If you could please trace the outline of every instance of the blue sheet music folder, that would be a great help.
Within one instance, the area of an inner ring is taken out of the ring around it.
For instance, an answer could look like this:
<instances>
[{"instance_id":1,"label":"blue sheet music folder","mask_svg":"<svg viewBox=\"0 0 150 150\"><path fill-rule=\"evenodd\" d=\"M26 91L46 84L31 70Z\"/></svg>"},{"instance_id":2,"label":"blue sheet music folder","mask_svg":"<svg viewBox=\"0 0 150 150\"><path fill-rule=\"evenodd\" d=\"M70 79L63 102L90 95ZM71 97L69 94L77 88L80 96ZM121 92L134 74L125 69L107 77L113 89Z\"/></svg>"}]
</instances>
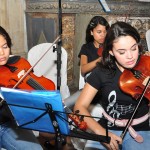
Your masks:
<instances>
[{"instance_id":1,"label":"blue sheet music folder","mask_svg":"<svg viewBox=\"0 0 150 150\"><path fill-rule=\"evenodd\" d=\"M66 135L70 134L69 133L69 126L66 120L67 120L67 116L66 116L62 102L61 96L59 91L42 91L44 90L38 91L28 91L13 89L8 88L4 88L2 87L0 91L10 110L15 120L18 127L45 132L54 133L55 133L55 131L51 120L48 113L44 114L46 115L41 116L43 113L47 111L47 109L46 104L51 105L52 109L55 113L56 119L58 123L60 130L61 134ZM35 122L32 121L34 120Z\"/></svg>"}]
</instances>

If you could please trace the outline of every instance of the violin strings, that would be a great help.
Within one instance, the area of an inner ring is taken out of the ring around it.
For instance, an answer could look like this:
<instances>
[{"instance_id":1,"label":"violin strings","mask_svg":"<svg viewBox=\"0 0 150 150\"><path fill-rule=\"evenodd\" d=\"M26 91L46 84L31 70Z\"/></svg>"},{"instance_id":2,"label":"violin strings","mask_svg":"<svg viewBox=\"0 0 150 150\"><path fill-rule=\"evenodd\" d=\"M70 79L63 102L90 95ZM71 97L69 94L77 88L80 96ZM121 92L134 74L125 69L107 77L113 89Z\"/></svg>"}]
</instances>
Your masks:
<instances>
[{"instance_id":1,"label":"violin strings","mask_svg":"<svg viewBox=\"0 0 150 150\"><path fill-rule=\"evenodd\" d=\"M149 76L144 75L146 74L141 73L140 76L139 80L142 82L145 80L143 79L145 79ZM149 92L150 90L150 82L148 85L147 92ZM148 81L147 80L147 82L148 82Z\"/></svg>"},{"instance_id":2,"label":"violin strings","mask_svg":"<svg viewBox=\"0 0 150 150\"><path fill-rule=\"evenodd\" d=\"M32 78L30 78L27 82L28 84L36 90L44 90L46 89L37 82L37 81Z\"/></svg>"},{"instance_id":3,"label":"violin strings","mask_svg":"<svg viewBox=\"0 0 150 150\"><path fill-rule=\"evenodd\" d=\"M142 81L148 77L147 75L146 77L146 75L142 73L143 74L141 74L139 79L143 80ZM142 77L142 78L141 79L141 77Z\"/></svg>"}]
</instances>

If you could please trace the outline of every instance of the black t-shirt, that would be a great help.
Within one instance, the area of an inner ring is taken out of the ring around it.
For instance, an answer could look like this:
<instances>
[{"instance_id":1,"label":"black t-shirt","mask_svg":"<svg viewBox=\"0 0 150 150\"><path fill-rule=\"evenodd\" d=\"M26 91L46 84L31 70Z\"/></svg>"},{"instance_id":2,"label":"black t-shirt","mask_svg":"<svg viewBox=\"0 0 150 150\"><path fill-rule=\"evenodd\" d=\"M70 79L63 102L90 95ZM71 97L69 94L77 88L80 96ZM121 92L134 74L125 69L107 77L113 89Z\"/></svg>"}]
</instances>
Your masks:
<instances>
[{"instance_id":1,"label":"black t-shirt","mask_svg":"<svg viewBox=\"0 0 150 150\"><path fill-rule=\"evenodd\" d=\"M98 58L99 58L98 52L98 48L95 47L93 43L94 42L89 42L91 43L83 44L83 46L81 48L80 52L78 56L80 59L81 57L81 55L86 55L88 59L88 63L97 59Z\"/></svg>"},{"instance_id":2,"label":"black t-shirt","mask_svg":"<svg viewBox=\"0 0 150 150\"><path fill-rule=\"evenodd\" d=\"M121 72L116 65L116 69L115 73L113 73L106 69L98 67L95 68L87 79L87 83L88 83L93 87L100 91L101 93L101 104L106 112L112 117L116 119L129 119L133 113L134 110L138 102L139 101L134 99L128 94L124 94L126 93L122 92L119 86L119 82L118 80L121 74ZM143 98L143 99L134 117L134 118L138 118L143 116L149 112L148 101L146 98ZM149 128L149 119L143 123L140 124L135 126L135 129L138 130L148 130ZM122 129L113 125L112 123L108 122L108 127L115 130ZM100 120L100 124L103 126L106 126L103 120L104 119Z\"/></svg>"},{"instance_id":3,"label":"black t-shirt","mask_svg":"<svg viewBox=\"0 0 150 150\"><path fill-rule=\"evenodd\" d=\"M79 54L78 57L81 58L81 55L86 55L88 59L88 63L93 61L99 58L98 52L98 48L95 47L93 43L94 42L89 42L91 43L83 44L82 46ZM94 98L92 102L92 104L96 104L96 103L100 102L100 93L98 92Z\"/></svg>"}]
</instances>

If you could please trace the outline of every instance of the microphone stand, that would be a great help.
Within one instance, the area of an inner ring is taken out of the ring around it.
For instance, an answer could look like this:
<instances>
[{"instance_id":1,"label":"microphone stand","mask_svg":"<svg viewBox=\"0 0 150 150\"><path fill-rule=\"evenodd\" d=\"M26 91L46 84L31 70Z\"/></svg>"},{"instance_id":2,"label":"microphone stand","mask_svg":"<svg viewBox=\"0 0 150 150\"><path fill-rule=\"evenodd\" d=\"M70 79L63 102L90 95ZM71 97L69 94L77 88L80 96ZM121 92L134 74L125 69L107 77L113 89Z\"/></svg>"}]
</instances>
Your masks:
<instances>
[{"instance_id":1,"label":"microphone stand","mask_svg":"<svg viewBox=\"0 0 150 150\"><path fill-rule=\"evenodd\" d=\"M61 82L61 56L62 50L61 52L62 42L62 36L59 40L58 42L57 49L57 90L60 90ZM59 6L58 9L58 18L59 30L59 34L61 37L62 34L62 11L61 4L61 0L58 0L59 5L57 6Z\"/></svg>"},{"instance_id":2,"label":"microphone stand","mask_svg":"<svg viewBox=\"0 0 150 150\"><path fill-rule=\"evenodd\" d=\"M58 0L58 7L59 5L58 10L58 24L59 30L58 34L60 37L57 43L56 49L55 47L53 50L53 52L57 51L57 58L56 62L57 66L57 90L60 90L61 82L61 62L62 64L61 60L61 56L62 50L61 52L62 42L62 11L61 4L61 0ZM61 146L66 144L66 140L65 136L58 136L60 137L56 138L56 143L55 143L57 148L60 149L61 149ZM45 144L45 148L46 146L49 150L49 142L48 142L46 143ZM57 137L57 133L56 136Z\"/></svg>"}]
</instances>

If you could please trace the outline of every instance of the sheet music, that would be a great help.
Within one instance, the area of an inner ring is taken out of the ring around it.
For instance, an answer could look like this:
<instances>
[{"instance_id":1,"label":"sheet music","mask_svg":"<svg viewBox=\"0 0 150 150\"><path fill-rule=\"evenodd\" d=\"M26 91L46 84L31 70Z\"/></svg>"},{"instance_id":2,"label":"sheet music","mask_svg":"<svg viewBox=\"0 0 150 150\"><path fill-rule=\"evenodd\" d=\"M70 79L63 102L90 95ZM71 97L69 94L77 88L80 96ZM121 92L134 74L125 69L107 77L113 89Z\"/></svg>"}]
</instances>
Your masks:
<instances>
[{"instance_id":1,"label":"sheet music","mask_svg":"<svg viewBox=\"0 0 150 150\"><path fill-rule=\"evenodd\" d=\"M53 122L52 118L51 120L51 115L54 115L57 121L53 120L58 123L58 125L62 134L67 135L69 134L69 128L67 120L67 116L64 110L64 106L63 105L61 96L59 91L58 90L54 91L38 90L24 90L8 88L4 88L2 87L0 91L6 102L14 118L15 123L20 127L29 129L34 130L45 132L55 133ZM51 112L53 113L48 113Z\"/></svg>"}]
</instances>

